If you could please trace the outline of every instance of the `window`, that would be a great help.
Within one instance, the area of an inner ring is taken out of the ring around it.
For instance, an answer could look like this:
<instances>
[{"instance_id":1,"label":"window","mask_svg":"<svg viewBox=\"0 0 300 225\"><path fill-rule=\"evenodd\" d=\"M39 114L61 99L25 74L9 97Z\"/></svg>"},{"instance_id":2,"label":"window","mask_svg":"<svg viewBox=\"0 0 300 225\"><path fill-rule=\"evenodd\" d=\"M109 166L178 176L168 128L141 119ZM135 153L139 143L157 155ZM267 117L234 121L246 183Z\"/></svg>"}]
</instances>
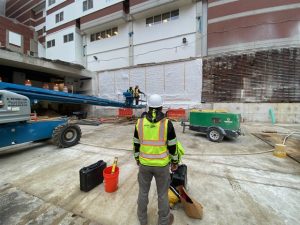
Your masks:
<instances>
[{"instance_id":1,"label":"window","mask_svg":"<svg viewBox=\"0 0 300 225\"><path fill-rule=\"evenodd\" d=\"M103 31L101 33L101 38L104 38L102 39L106 38L106 33L107 32ZM99 38L98 40L100 40Z\"/></svg>"},{"instance_id":2,"label":"window","mask_svg":"<svg viewBox=\"0 0 300 225\"><path fill-rule=\"evenodd\" d=\"M171 14L171 20L174 20L179 18L179 9L172 11Z\"/></svg>"},{"instance_id":3,"label":"window","mask_svg":"<svg viewBox=\"0 0 300 225\"><path fill-rule=\"evenodd\" d=\"M160 24L161 22L161 15L156 15L158 16L154 16L154 24Z\"/></svg>"},{"instance_id":4,"label":"window","mask_svg":"<svg viewBox=\"0 0 300 225\"><path fill-rule=\"evenodd\" d=\"M166 23L172 20L175 20L179 18L179 9L175 10L172 10L174 11L164 13L159 15L156 15L152 17L146 18L146 27L150 27L150 26L159 24L164 23Z\"/></svg>"},{"instance_id":5,"label":"window","mask_svg":"<svg viewBox=\"0 0 300 225\"><path fill-rule=\"evenodd\" d=\"M91 42L95 41L96 39L95 40L96 34L91 34L90 39Z\"/></svg>"},{"instance_id":6,"label":"window","mask_svg":"<svg viewBox=\"0 0 300 225\"><path fill-rule=\"evenodd\" d=\"M48 41L47 42L47 48L50 48L55 46L55 39Z\"/></svg>"},{"instance_id":7,"label":"window","mask_svg":"<svg viewBox=\"0 0 300 225\"><path fill-rule=\"evenodd\" d=\"M48 0L48 6L49 6L55 3L55 0Z\"/></svg>"},{"instance_id":8,"label":"window","mask_svg":"<svg viewBox=\"0 0 300 225\"><path fill-rule=\"evenodd\" d=\"M112 36L119 34L118 33L118 28L116 27L114 28L112 28Z\"/></svg>"},{"instance_id":9,"label":"window","mask_svg":"<svg viewBox=\"0 0 300 225\"><path fill-rule=\"evenodd\" d=\"M104 31L98 32L90 35L90 41L92 42L94 41L103 39L112 37L113 36L118 35L118 27L113 27L115 28L108 29Z\"/></svg>"},{"instance_id":10,"label":"window","mask_svg":"<svg viewBox=\"0 0 300 225\"><path fill-rule=\"evenodd\" d=\"M151 18L147 18L146 21L146 26L149 27L147 26L152 26L153 24L153 17L149 17Z\"/></svg>"},{"instance_id":11,"label":"window","mask_svg":"<svg viewBox=\"0 0 300 225\"><path fill-rule=\"evenodd\" d=\"M84 1L83 2L83 11L85 11L89 9L93 8L93 0L86 0Z\"/></svg>"},{"instance_id":12,"label":"window","mask_svg":"<svg viewBox=\"0 0 300 225\"><path fill-rule=\"evenodd\" d=\"M73 41L74 40L74 36L73 33L69 33L71 34L64 35L64 43Z\"/></svg>"},{"instance_id":13,"label":"window","mask_svg":"<svg viewBox=\"0 0 300 225\"><path fill-rule=\"evenodd\" d=\"M22 43L22 36L20 34L10 31L8 32L9 40L9 44L16 45L14 46L18 46L20 47Z\"/></svg>"},{"instance_id":14,"label":"window","mask_svg":"<svg viewBox=\"0 0 300 225\"><path fill-rule=\"evenodd\" d=\"M57 23L63 20L64 18L63 12L59 12L61 13L56 14L56 23Z\"/></svg>"},{"instance_id":15,"label":"window","mask_svg":"<svg viewBox=\"0 0 300 225\"><path fill-rule=\"evenodd\" d=\"M162 14L162 22L165 23L169 21L170 21L170 12Z\"/></svg>"},{"instance_id":16,"label":"window","mask_svg":"<svg viewBox=\"0 0 300 225\"><path fill-rule=\"evenodd\" d=\"M106 37L108 38L112 36L111 33L111 29L107 29L109 30L106 30Z\"/></svg>"}]
</instances>

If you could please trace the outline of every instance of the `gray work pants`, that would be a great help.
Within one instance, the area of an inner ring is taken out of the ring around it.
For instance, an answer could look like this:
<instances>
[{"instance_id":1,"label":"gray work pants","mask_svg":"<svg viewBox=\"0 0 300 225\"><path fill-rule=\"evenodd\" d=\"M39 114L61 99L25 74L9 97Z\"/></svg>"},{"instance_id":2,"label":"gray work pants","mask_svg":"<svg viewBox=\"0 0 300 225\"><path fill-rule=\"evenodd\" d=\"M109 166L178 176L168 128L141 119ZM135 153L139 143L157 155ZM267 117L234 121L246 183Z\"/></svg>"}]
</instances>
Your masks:
<instances>
[{"instance_id":1,"label":"gray work pants","mask_svg":"<svg viewBox=\"0 0 300 225\"><path fill-rule=\"evenodd\" d=\"M170 208L169 210L168 191L170 180L169 165L164 167L160 167L146 166L140 165L139 168L138 178L139 186L139 192L137 204L138 204L137 214L141 225L147 225L147 206L149 201L148 199L148 195L150 188L152 179L154 176L156 183L158 199L158 216L159 214L158 223L160 225L168 225L169 220Z\"/></svg>"}]
</instances>

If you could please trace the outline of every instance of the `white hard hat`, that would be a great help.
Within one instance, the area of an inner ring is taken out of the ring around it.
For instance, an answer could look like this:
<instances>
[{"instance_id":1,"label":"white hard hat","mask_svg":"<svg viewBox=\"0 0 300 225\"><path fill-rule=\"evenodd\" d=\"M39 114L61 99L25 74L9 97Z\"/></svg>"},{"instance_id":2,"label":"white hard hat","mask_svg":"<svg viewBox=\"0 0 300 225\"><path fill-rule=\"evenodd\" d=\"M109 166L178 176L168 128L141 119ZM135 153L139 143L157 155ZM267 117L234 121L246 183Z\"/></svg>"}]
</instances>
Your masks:
<instances>
[{"instance_id":1,"label":"white hard hat","mask_svg":"<svg viewBox=\"0 0 300 225\"><path fill-rule=\"evenodd\" d=\"M148 107L154 108L158 108L163 106L163 101L161 96L157 94L154 94L150 96L147 103Z\"/></svg>"}]
</instances>

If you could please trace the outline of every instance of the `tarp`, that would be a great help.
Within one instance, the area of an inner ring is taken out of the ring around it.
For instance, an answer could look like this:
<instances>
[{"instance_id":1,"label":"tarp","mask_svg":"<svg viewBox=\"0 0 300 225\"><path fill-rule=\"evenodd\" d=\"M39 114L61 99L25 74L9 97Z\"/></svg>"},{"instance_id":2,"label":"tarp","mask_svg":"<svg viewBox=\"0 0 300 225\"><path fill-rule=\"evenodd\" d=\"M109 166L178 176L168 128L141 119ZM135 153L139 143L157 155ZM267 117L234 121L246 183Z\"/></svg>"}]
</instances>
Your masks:
<instances>
[{"instance_id":1,"label":"tarp","mask_svg":"<svg viewBox=\"0 0 300 225\"><path fill-rule=\"evenodd\" d=\"M177 62L151 66L144 66L132 68L100 72L98 73L99 89L99 97L115 100L123 100L123 92L127 90L131 86L134 88L137 84L141 90L148 96L152 94L160 94L164 98L164 107L177 108L188 108L195 107L201 104L202 80L202 59L194 59L196 60Z\"/></svg>"}]
</instances>

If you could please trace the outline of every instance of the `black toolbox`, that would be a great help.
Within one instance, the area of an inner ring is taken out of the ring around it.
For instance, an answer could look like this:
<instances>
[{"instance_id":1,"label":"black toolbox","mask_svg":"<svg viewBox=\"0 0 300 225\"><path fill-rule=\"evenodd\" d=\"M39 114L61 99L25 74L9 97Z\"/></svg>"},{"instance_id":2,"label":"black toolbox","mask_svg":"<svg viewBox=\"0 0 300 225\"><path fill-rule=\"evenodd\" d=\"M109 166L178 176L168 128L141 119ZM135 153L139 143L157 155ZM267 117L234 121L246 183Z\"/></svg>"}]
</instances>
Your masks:
<instances>
[{"instance_id":1,"label":"black toolbox","mask_svg":"<svg viewBox=\"0 0 300 225\"><path fill-rule=\"evenodd\" d=\"M103 170L106 168L107 164L102 160L98 161L98 162L83 168L79 170L80 180L80 190L87 192L103 182Z\"/></svg>"},{"instance_id":2,"label":"black toolbox","mask_svg":"<svg viewBox=\"0 0 300 225\"><path fill-rule=\"evenodd\" d=\"M179 165L177 170L172 174L171 175L171 186L175 188L181 185L185 187L186 189L187 183L187 166L184 164L180 164L182 165Z\"/></svg>"}]
</instances>

